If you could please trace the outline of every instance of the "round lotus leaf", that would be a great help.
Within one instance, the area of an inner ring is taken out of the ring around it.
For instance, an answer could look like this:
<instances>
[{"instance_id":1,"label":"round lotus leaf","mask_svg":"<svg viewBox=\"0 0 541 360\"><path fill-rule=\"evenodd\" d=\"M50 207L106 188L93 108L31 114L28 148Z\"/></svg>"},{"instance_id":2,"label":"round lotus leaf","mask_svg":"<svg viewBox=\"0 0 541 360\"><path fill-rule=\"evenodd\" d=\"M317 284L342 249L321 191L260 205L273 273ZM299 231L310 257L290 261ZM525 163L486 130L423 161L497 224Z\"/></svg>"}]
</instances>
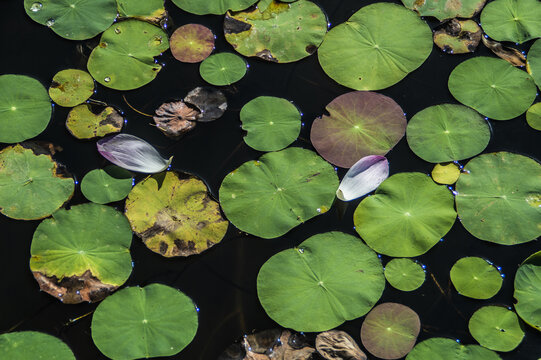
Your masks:
<instances>
[{"instance_id":1,"label":"round lotus leaf","mask_svg":"<svg viewBox=\"0 0 541 360\"><path fill-rule=\"evenodd\" d=\"M490 137L490 129L488 123L475 111L465 106L453 104L442 104L428 107L414 115L407 124L407 141L409 146L414 153L425 161L436 163L466 159L481 153L489 143Z\"/></svg>"},{"instance_id":2,"label":"round lotus leaf","mask_svg":"<svg viewBox=\"0 0 541 360\"><path fill-rule=\"evenodd\" d=\"M537 266L541 266L541 251L537 251L539 252L534 253L524 260L522 264L532 264Z\"/></svg>"},{"instance_id":3,"label":"round lotus leaf","mask_svg":"<svg viewBox=\"0 0 541 360\"><path fill-rule=\"evenodd\" d=\"M171 52L176 59L182 62L191 63L197 63L203 61L214 51L215 37L210 29L200 24L186 24L176 29L170 39L170 44Z\"/></svg>"},{"instance_id":4,"label":"round lotus leaf","mask_svg":"<svg viewBox=\"0 0 541 360\"><path fill-rule=\"evenodd\" d=\"M74 180L66 173L64 168L54 161L51 156L43 153L38 155L32 150L19 145L4 148L0 152L0 199L0 212L11 218L23 220L31 220L40 219L48 216L59 208L70 199L74 191Z\"/></svg>"},{"instance_id":5,"label":"round lotus leaf","mask_svg":"<svg viewBox=\"0 0 541 360\"><path fill-rule=\"evenodd\" d=\"M404 291L412 291L417 289L425 282L425 272L421 265L410 259L402 258L392 259L386 264L384 274L390 285L399 290Z\"/></svg>"},{"instance_id":6,"label":"round lotus leaf","mask_svg":"<svg viewBox=\"0 0 541 360\"><path fill-rule=\"evenodd\" d=\"M370 353L379 358L384 359L398 359L404 357L414 346L421 327L420 319L416 312L404 305L396 303L384 303L377 306L370 311L363 322L360 335L363 345Z\"/></svg>"},{"instance_id":7,"label":"round lotus leaf","mask_svg":"<svg viewBox=\"0 0 541 360\"><path fill-rule=\"evenodd\" d=\"M282 98L266 96L260 96L250 101L244 105L240 112L240 119L242 123L242 127L247 133L243 140L251 147L260 151L275 151L280 150L288 146L297 139L301 129L301 115L297 107L287 100Z\"/></svg>"},{"instance_id":8,"label":"round lotus leaf","mask_svg":"<svg viewBox=\"0 0 541 360\"><path fill-rule=\"evenodd\" d=\"M374 195L363 199L355 211L354 216L354 223L359 234L372 249L381 254L398 257L414 257L425 253L437 243L451 228L456 218L453 195L445 186L435 184L429 177L421 173L412 172L410 173L399 173L390 177L379 186Z\"/></svg>"},{"instance_id":9,"label":"round lotus leaf","mask_svg":"<svg viewBox=\"0 0 541 360\"><path fill-rule=\"evenodd\" d=\"M541 236L541 165L536 161L528 157L508 152L499 152L495 153L483 154L469 161L456 184L456 207L461 221L466 230L479 239L506 245L520 244L534 239Z\"/></svg>"},{"instance_id":10,"label":"round lotus leaf","mask_svg":"<svg viewBox=\"0 0 541 360\"><path fill-rule=\"evenodd\" d=\"M247 64L242 58L232 53L218 53L207 58L200 64L200 75L204 80L213 85L220 86L229 85L238 81L243 78L247 70Z\"/></svg>"},{"instance_id":11,"label":"round lotus leaf","mask_svg":"<svg viewBox=\"0 0 541 360\"><path fill-rule=\"evenodd\" d=\"M206 185L200 180L192 176L186 176L172 171L151 175L137 184L131 191L126 201L126 214L131 224L133 230L143 241L148 248L155 252L167 257L180 256L187 256L200 253L222 240L228 228L228 223L221 215L219 204L210 197Z\"/></svg>"},{"instance_id":12,"label":"round lotus leaf","mask_svg":"<svg viewBox=\"0 0 541 360\"><path fill-rule=\"evenodd\" d=\"M404 135L407 124L405 115L401 107L392 98L373 92L363 92L359 91L344 94L336 98L327 105L326 109L329 114L315 119L312 125L310 137L312 143L318 152L328 161L340 167L350 168L361 158L371 155L384 155L392 149Z\"/></svg>"},{"instance_id":13,"label":"round lotus leaf","mask_svg":"<svg viewBox=\"0 0 541 360\"><path fill-rule=\"evenodd\" d=\"M494 0L487 4L483 10L480 18L483 29L488 36L498 41L509 41L522 43L535 38L541 37L541 3L537 0Z\"/></svg>"},{"instance_id":14,"label":"round lotus leaf","mask_svg":"<svg viewBox=\"0 0 541 360\"><path fill-rule=\"evenodd\" d=\"M416 345L406 358L406 360L490 360L501 360L498 354L490 350L477 345L462 345L456 341L451 339L435 337L421 342Z\"/></svg>"},{"instance_id":15,"label":"round lotus leaf","mask_svg":"<svg viewBox=\"0 0 541 360\"><path fill-rule=\"evenodd\" d=\"M537 86L541 88L541 40L536 40L530 48L527 55L527 65L526 67L529 74L533 77L534 81L537 85Z\"/></svg>"},{"instance_id":16,"label":"round lotus leaf","mask_svg":"<svg viewBox=\"0 0 541 360\"><path fill-rule=\"evenodd\" d=\"M312 236L303 242L296 248L285 250L273 256L261 267L257 279L257 290L259 299L264 309L271 318L284 327L307 332L324 331L335 327L347 320L355 319L367 313L381 297L385 284L382 266L376 254L354 236L339 232L329 232Z\"/></svg>"},{"instance_id":17,"label":"round lotus leaf","mask_svg":"<svg viewBox=\"0 0 541 360\"><path fill-rule=\"evenodd\" d=\"M117 166L109 166L104 169L96 169L89 172L85 175L81 183L81 190L84 196L89 200L95 203L102 204L118 201L123 199L128 195L132 188L133 176L131 172Z\"/></svg>"},{"instance_id":18,"label":"round lotus leaf","mask_svg":"<svg viewBox=\"0 0 541 360\"><path fill-rule=\"evenodd\" d=\"M158 23L166 18L167 14L164 5L164 0L147 0L143 1L137 0L116 0L118 5L118 10L120 17L135 18L147 21L154 23Z\"/></svg>"},{"instance_id":19,"label":"round lotus leaf","mask_svg":"<svg viewBox=\"0 0 541 360\"><path fill-rule=\"evenodd\" d=\"M408 8L417 12L421 16L432 16L441 21L453 18L471 18L482 9L485 4L486 0L446 0L442 1L434 0L402 0L402 3Z\"/></svg>"},{"instance_id":20,"label":"round lotus leaf","mask_svg":"<svg viewBox=\"0 0 541 360\"><path fill-rule=\"evenodd\" d=\"M237 11L243 10L249 7L259 0L222 0L212 1L190 0L172 0L173 3L184 11L198 15L204 15L211 14L220 15L225 14L228 10Z\"/></svg>"},{"instance_id":21,"label":"round lotus leaf","mask_svg":"<svg viewBox=\"0 0 541 360\"><path fill-rule=\"evenodd\" d=\"M51 118L52 108L49 97L46 90L40 82L28 76L7 74L0 76L0 142L9 143L20 142L34 137L44 131L48 124Z\"/></svg>"},{"instance_id":22,"label":"round lotus leaf","mask_svg":"<svg viewBox=\"0 0 541 360\"><path fill-rule=\"evenodd\" d=\"M108 357L114 360L127 360L175 355L183 349L193 340L198 328L198 317L196 307L190 298L178 290L165 285L155 283L144 287L130 287L122 289L99 304L92 317L92 339L99 350Z\"/></svg>"},{"instance_id":23,"label":"round lotus leaf","mask_svg":"<svg viewBox=\"0 0 541 360\"><path fill-rule=\"evenodd\" d=\"M519 267L516 273L514 283L514 297L516 300L515 309L518 315L528 324L541 332L541 266L531 263L526 263L519 266Z\"/></svg>"},{"instance_id":24,"label":"round lotus leaf","mask_svg":"<svg viewBox=\"0 0 541 360\"><path fill-rule=\"evenodd\" d=\"M75 360L75 357L69 347L59 339L53 336L43 333L32 331L23 331L21 332L5 333L0 336L0 352L3 358L11 360Z\"/></svg>"},{"instance_id":25,"label":"round lotus leaf","mask_svg":"<svg viewBox=\"0 0 541 360\"><path fill-rule=\"evenodd\" d=\"M529 126L536 130L537 130L541 131L541 103L536 103L529 108L526 113L526 119Z\"/></svg>"},{"instance_id":26,"label":"round lotus leaf","mask_svg":"<svg viewBox=\"0 0 541 360\"><path fill-rule=\"evenodd\" d=\"M73 108L69 113L66 122L66 126L69 132L75 137L79 139L89 139L97 137L102 137L112 133L116 133L120 132L124 124L124 118L117 110L112 107L108 106L96 114L90 104L82 104Z\"/></svg>"},{"instance_id":27,"label":"round lotus leaf","mask_svg":"<svg viewBox=\"0 0 541 360\"><path fill-rule=\"evenodd\" d=\"M476 57L467 60L458 65L450 74L448 85L451 94L461 103L492 119L499 120L507 120L517 117L526 111L533 102L536 96L536 87L531 76L502 59L483 57Z\"/></svg>"},{"instance_id":28,"label":"round lotus leaf","mask_svg":"<svg viewBox=\"0 0 541 360\"><path fill-rule=\"evenodd\" d=\"M170 47L167 35L162 29L147 22L133 19L129 19L114 24L104 32L97 47L92 51L87 64L89 72L96 81L107 87L118 90L131 90L147 84L156 77L162 66L154 61L154 57L159 55Z\"/></svg>"},{"instance_id":29,"label":"round lotus leaf","mask_svg":"<svg viewBox=\"0 0 541 360\"><path fill-rule=\"evenodd\" d=\"M92 38L107 29L117 17L117 4L115 0L24 0L24 7L27 14L33 20L52 29L55 33L64 38L72 40L83 40Z\"/></svg>"},{"instance_id":30,"label":"round lotus leaf","mask_svg":"<svg viewBox=\"0 0 541 360\"><path fill-rule=\"evenodd\" d=\"M31 248L30 268L41 289L64 302L70 304L86 301L91 302L100 301L119 287L127 280L132 270L130 251L132 235L128 221L123 214L111 207L91 203L87 203L56 211L51 218L42 221L34 233Z\"/></svg>"},{"instance_id":31,"label":"round lotus leaf","mask_svg":"<svg viewBox=\"0 0 541 360\"><path fill-rule=\"evenodd\" d=\"M477 257L463 257L456 262L451 269L450 274L451 281L456 289L461 295L476 299L489 299L498 293L501 288L503 280L499 271L492 264L481 258Z\"/></svg>"},{"instance_id":32,"label":"round lotus leaf","mask_svg":"<svg viewBox=\"0 0 541 360\"><path fill-rule=\"evenodd\" d=\"M433 47L432 32L428 25L416 14L400 5L388 3L378 3L365 6L358 11L344 23L335 27L328 32L318 52L319 61L326 74L342 85L358 90L377 90L386 88L398 82L411 72L419 67L429 56Z\"/></svg>"},{"instance_id":33,"label":"round lotus leaf","mask_svg":"<svg viewBox=\"0 0 541 360\"><path fill-rule=\"evenodd\" d=\"M468 327L471 334L479 343L482 346L492 350L505 352L514 350L522 341L524 334L516 314L512 311L500 306L485 306L476 311L469 320Z\"/></svg>"},{"instance_id":34,"label":"round lotus leaf","mask_svg":"<svg viewBox=\"0 0 541 360\"><path fill-rule=\"evenodd\" d=\"M451 19L436 30L434 32L434 43L445 52L451 54L461 54L474 52L480 43L482 36L482 30L475 20L463 20Z\"/></svg>"},{"instance_id":35,"label":"round lotus leaf","mask_svg":"<svg viewBox=\"0 0 541 360\"><path fill-rule=\"evenodd\" d=\"M327 18L319 6L310 1L304 0L299 0L289 4L273 0L264 11L259 7L254 7L242 12L235 13L227 12L224 22L224 31L226 40L233 46L236 51L245 56L255 56L264 60L281 63L294 62L313 54L321 43L327 31Z\"/></svg>"},{"instance_id":36,"label":"round lotus leaf","mask_svg":"<svg viewBox=\"0 0 541 360\"><path fill-rule=\"evenodd\" d=\"M80 104L86 101L94 92L94 82L91 76L87 72L76 69L67 69L59 72L53 77L52 83L49 89L49 95L56 104L66 107L72 107Z\"/></svg>"},{"instance_id":37,"label":"round lotus leaf","mask_svg":"<svg viewBox=\"0 0 541 360\"><path fill-rule=\"evenodd\" d=\"M461 173L460 169L453 161L448 163L440 164L436 164L431 173L432 179L439 184L450 185L454 184L458 179Z\"/></svg>"},{"instance_id":38,"label":"round lotus leaf","mask_svg":"<svg viewBox=\"0 0 541 360\"><path fill-rule=\"evenodd\" d=\"M219 192L220 203L226 216L237 228L250 234L265 238L273 238L283 235L296 226L328 210L334 201L336 191L339 185L338 177L333 167L312 151L295 147L265 154L256 161L250 161L246 162L225 177L221 185Z\"/></svg>"}]
</instances>

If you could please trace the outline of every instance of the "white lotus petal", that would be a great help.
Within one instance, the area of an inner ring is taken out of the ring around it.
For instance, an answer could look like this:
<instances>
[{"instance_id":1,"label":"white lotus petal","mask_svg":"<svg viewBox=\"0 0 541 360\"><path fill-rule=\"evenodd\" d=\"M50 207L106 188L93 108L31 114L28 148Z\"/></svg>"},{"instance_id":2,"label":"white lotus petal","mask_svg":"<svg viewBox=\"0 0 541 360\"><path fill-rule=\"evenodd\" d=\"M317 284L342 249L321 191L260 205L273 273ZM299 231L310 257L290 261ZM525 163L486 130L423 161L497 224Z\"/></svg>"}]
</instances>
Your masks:
<instances>
[{"instance_id":1,"label":"white lotus petal","mask_svg":"<svg viewBox=\"0 0 541 360\"><path fill-rule=\"evenodd\" d=\"M97 148L100 154L114 164L126 169L138 172L147 173L157 173L166 170L171 163L173 156L169 159L164 159L154 147L145 141L135 136L127 134L118 134L113 136L102 139L97 142Z\"/></svg>"},{"instance_id":2,"label":"white lotus petal","mask_svg":"<svg viewBox=\"0 0 541 360\"><path fill-rule=\"evenodd\" d=\"M389 165L388 160L383 156L371 155L362 158L351 167L342 180L336 194L339 199L345 201L350 201L360 197L376 189L389 175Z\"/></svg>"}]
</instances>

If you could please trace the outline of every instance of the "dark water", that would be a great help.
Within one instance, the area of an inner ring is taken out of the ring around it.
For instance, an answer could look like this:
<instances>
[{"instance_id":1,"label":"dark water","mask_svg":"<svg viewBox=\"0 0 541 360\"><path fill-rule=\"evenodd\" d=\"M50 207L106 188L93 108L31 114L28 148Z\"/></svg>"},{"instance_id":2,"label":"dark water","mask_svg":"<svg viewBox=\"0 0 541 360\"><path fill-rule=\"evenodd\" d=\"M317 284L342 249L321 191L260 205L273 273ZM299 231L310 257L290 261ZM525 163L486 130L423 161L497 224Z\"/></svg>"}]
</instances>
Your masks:
<instances>
[{"instance_id":1,"label":"dark water","mask_svg":"<svg viewBox=\"0 0 541 360\"><path fill-rule=\"evenodd\" d=\"M198 256L181 259L166 259L150 251L135 236L131 249L135 268L126 285L146 285L157 281L178 288L192 298L200 309L198 333L192 343L173 359L214 360L230 343L245 333L278 326L264 313L257 299L256 278L259 268L273 254L296 245L315 233L338 230L354 234L352 216L358 200L341 209L335 206L328 212L311 220L278 239L266 240L244 235L231 226L226 237L220 244ZM311 122L333 98L350 90L336 84L322 72L315 55L292 64L273 64L249 58L250 69L242 81L223 89L229 99L229 109L221 119L211 123L200 123L195 130L180 141L169 140L150 124L153 120L129 109L119 93L100 86L94 98L119 107L125 112L128 122L125 131L145 139L157 147L166 156L174 155L173 168L195 173L206 180L215 195L224 176L245 161L262 155L243 144L238 113L244 103L259 95L279 96L293 101L302 111L305 125L298 140L294 145L312 149L308 139ZM518 265L526 256L541 249L538 241L511 247L490 244L474 238L457 222L444 240L418 259L427 266L427 280L421 288L411 293L404 293L387 286L380 302L393 301L408 305L419 314L423 327L419 340L435 336L455 338L466 344L476 343L467 332L467 322L472 313L481 306L492 304L512 305L513 277ZM93 311L97 304L65 305L39 290L28 266L31 238L39 221L15 221L0 215L0 265L1 269L0 332L15 330L36 330L58 336L70 346L78 359L105 359L93 344L90 331L91 315L74 322L69 321ZM56 72L66 68L85 68L86 59L96 41L76 42L65 40L27 18L20 0L0 0L2 48L0 60L1 73L26 74L37 78L47 86ZM398 84L380 92L393 98L410 117L427 106L453 101L447 89L447 79L453 67L472 55L447 55L435 48L423 66ZM140 89L123 93L131 104L143 112L152 113L163 101L181 98L196 86L205 85L198 72L198 64L178 63L168 52L159 61L166 64L155 81ZM505 276L502 290L487 302L459 296L449 283L449 269L462 256L483 256L500 266ZM80 180L87 171L108 164L95 151L95 141L80 141L70 136L64 126L68 109L56 106L48 129L37 139L51 141L64 149L57 157ZM523 116L509 121L491 121L493 135L486 152L506 150L540 158L539 133L528 127ZM220 31L223 18L219 16L195 16L184 13L168 2L166 6L170 14L169 31L191 21L211 27L217 36L217 51L231 50ZM416 157L408 147L405 138L388 155L392 173L408 171L430 172L432 165ZM361 7L374 1L344 0L315 0L327 13L332 26L341 23ZM515 351L501 354L502 359L541 359L541 334L527 327L525 340ZM358 341L362 318L340 326ZM71 205L86 201L78 188ZM488 50L482 47L475 54L489 55Z\"/></svg>"}]
</instances>

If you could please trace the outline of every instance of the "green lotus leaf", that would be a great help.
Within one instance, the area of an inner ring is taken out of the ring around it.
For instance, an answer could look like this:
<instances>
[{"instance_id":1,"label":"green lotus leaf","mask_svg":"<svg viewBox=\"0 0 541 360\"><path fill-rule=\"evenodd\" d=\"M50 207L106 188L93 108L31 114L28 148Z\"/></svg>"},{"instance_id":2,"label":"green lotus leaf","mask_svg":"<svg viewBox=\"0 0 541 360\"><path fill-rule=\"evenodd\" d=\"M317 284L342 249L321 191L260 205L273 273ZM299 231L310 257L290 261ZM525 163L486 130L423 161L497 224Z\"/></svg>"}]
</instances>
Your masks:
<instances>
[{"instance_id":1,"label":"green lotus leaf","mask_svg":"<svg viewBox=\"0 0 541 360\"><path fill-rule=\"evenodd\" d=\"M178 353L192 341L197 331L198 325L198 319L196 307L190 298L176 289L160 284L151 284L143 288L139 287L129 287L121 290L109 297L100 304L95 311L92 320L92 339L99 350L108 357L114 360L127 360L166 356L171 356Z\"/></svg>"},{"instance_id":2,"label":"green lotus leaf","mask_svg":"<svg viewBox=\"0 0 541 360\"><path fill-rule=\"evenodd\" d=\"M456 184L456 207L461 221L466 230L479 239L505 245L521 244L541 236L541 165L536 161L528 157L507 152L482 154L468 162Z\"/></svg>"},{"instance_id":3,"label":"green lotus leaf","mask_svg":"<svg viewBox=\"0 0 541 360\"><path fill-rule=\"evenodd\" d=\"M421 265L410 259L402 258L392 259L386 264L384 274L390 285L399 290L404 291L412 291L417 289L425 282L425 272Z\"/></svg>"},{"instance_id":4,"label":"green lotus leaf","mask_svg":"<svg viewBox=\"0 0 541 360\"><path fill-rule=\"evenodd\" d=\"M39 219L49 216L72 197L74 190L74 180L65 173L64 169L47 154L37 154L31 149L18 145L3 148L0 152L0 212L11 218L23 220L32 220Z\"/></svg>"},{"instance_id":5,"label":"green lotus leaf","mask_svg":"<svg viewBox=\"0 0 541 360\"><path fill-rule=\"evenodd\" d=\"M484 347L492 350L505 352L514 350L522 341L525 333L522 329L517 316L513 311L501 306L486 306L477 310L470 319L468 325L469 330L473 337Z\"/></svg>"},{"instance_id":6,"label":"green lotus leaf","mask_svg":"<svg viewBox=\"0 0 541 360\"><path fill-rule=\"evenodd\" d=\"M329 114L315 119L312 125L310 137L312 143L318 152L328 161L340 167L350 168L361 158L371 155L384 155L392 149L404 135L407 124L405 115L401 107L392 99L384 95L373 92L350 92L337 97L325 107Z\"/></svg>"},{"instance_id":7,"label":"green lotus leaf","mask_svg":"<svg viewBox=\"0 0 541 360\"><path fill-rule=\"evenodd\" d=\"M472 20L463 20L451 19L440 28L434 32L434 43L445 52L451 54L461 54L474 52L478 46L482 38L482 30L476 22Z\"/></svg>"},{"instance_id":8,"label":"green lotus leaf","mask_svg":"<svg viewBox=\"0 0 541 360\"><path fill-rule=\"evenodd\" d=\"M247 70L247 64L242 58L232 53L219 53L210 56L203 61L200 66L200 75L204 80L213 85L220 86L229 85L238 81L243 78Z\"/></svg>"},{"instance_id":9,"label":"green lotus leaf","mask_svg":"<svg viewBox=\"0 0 541 360\"><path fill-rule=\"evenodd\" d=\"M75 360L75 357L69 347L59 339L53 336L44 333L32 331L23 331L21 332L5 333L0 336L0 352L3 358L11 360Z\"/></svg>"},{"instance_id":10,"label":"green lotus leaf","mask_svg":"<svg viewBox=\"0 0 541 360\"><path fill-rule=\"evenodd\" d=\"M486 0L446 0L442 1L434 0L402 0L402 3L408 8L417 12L421 16L432 16L441 21L453 18L471 18L482 9L485 4Z\"/></svg>"},{"instance_id":11,"label":"green lotus leaf","mask_svg":"<svg viewBox=\"0 0 541 360\"><path fill-rule=\"evenodd\" d=\"M68 69L58 72L53 78L52 83L49 89L49 95L54 102L61 106L68 107L72 107L80 104L86 101L94 93L94 82L91 76L87 72L76 69Z\"/></svg>"},{"instance_id":12,"label":"green lotus leaf","mask_svg":"<svg viewBox=\"0 0 541 360\"><path fill-rule=\"evenodd\" d=\"M437 183L447 185L455 184L461 174L460 168L453 162L447 162L449 163L436 164L431 172L432 179Z\"/></svg>"},{"instance_id":13,"label":"green lotus leaf","mask_svg":"<svg viewBox=\"0 0 541 360\"><path fill-rule=\"evenodd\" d=\"M304 241L296 248L285 250L273 256L261 267L257 279L257 290L259 299L264 309L271 318L284 327L307 332L324 331L335 327L347 320L351 320L364 315L372 308L381 296L385 285L382 266L375 253L354 236L339 232L328 232L313 236Z\"/></svg>"},{"instance_id":14,"label":"green lotus leaf","mask_svg":"<svg viewBox=\"0 0 541 360\"><path fill-rule=\"evenodd\" d=\"M333 167L312 151L299 148L289 148L279 151L265 154L256 161L248 161L226 176L221 185L219 192L220 203L226 216L237 228L248 233L265 238L273 238L283 235L296 226L316 216L329 210L334 200L339 181Z\"/></svg>"},{"instance_id":15,"label":"green lotus leaf","mask_svg":"<svg viewBox=\"0 0 541 360\"><path fill-rule=\"evenodd\" d=\"M164 0L147 0L143 1L137 0L116 0L120 17L136 18L154 23L158 23L166 18L167 14L164 5Z\"/></svg>"},{"instance_id":16,"label":"green lotus leaf","mask_svg":"<svg viewBox=\"0 0 541 360\"><path fill-rule=\"evenodd\" d=\"M541 266L531 263L527 263L520 265L515 275L514 286L514 297L517 301L515 305L515 309L518 315L528 324L541 332Z\"/></svg>"},{"instance_id":17,"label":"green lotus leaf","mask_svg":"<svg viewBox=\"0 0 541 360\"><path fill-rule=\"evenodd\" d=\"M406 360L490 360L501 360L500 356L496 353L490 350L477 345L462 345L456 341L451 339L435 337L421 342L416 345L406 358Z\"/></svg>"},{"instance_id":18,"label":"green lotus leaf","mask_svg":"<svg viewBox=\"0 0 541 360\"><path fill-rule=\"evenodd\" d=\"M187 176L171 171L150 176L137 184L131 191L126 201L126 214L131 224L133 230L143 241L148 248L155 252L167 257L180 256L187 256L200 253L222 240L228 228L228 222L221 216L219 204L211 199L206 186L202 181L192 176Z\"/></svg>"},{"instance_id":19,"label":"green lotus leaf","mask_svg":"<svg viewBox=\"0 0 541 360\"><path fill-rule=\"evenodd\" d=\"M499 120L508 120L523 114L533 102L536 96L536 87L530 75L512 65L505 60L487 57L476 57L467 60L456 66L449 76L448 86L451 94L461 103L492 119Z\"/></svg>"},{"instance_id":20,"label":"green lotus leaf","mask_svg":"<svg viewBox=\"0 0 541 360\"><path fill-rule=\"evenodd\" d=\"M527 258L521 263L523 264L532 264L537 266L541 266L541 251L537 251L539 252L534 253Z\"/></svg>"},{"instance_id":21,"label":"green lotus leaf","mask_svg":"<svg viewBox=\"0 0 541 360\"><path fill-rule=\"evenodd\" d=\"M500 273L495 266L484 259L477 257L463 257L456 262L451 269L450 274L451 281L456 289L461 295L476 299L487 299L491 298L498 293L501 288L503 281Z\"/></svg>"},{"instance_id":22,"label":"green lotus leaf","mask_svg":"<svg viewBox=\"0 0 541 360\"><path fill-rule=\"evenodd\" d=\"M185 24L175 30L170 39L170 44L171 52L176 59L182 62L193 63L197 63L203 61L211 54L214 49L215 39L214 35L210 29L200 24Z\"/></svg>"},{"instance_id":23,"label":"green lotus leaf","mask_svg":"<svg viewBox=\"0 0 541 360\"><path fill-rule=\"evenodd\" d=\"M120 132L124 124L124 118L117 110L112 107L108 106L95 114L94 109L90 104L82 104L73 108L69 113L66 122L66 127L73 136L79 139L88 139L105 136L109 134Z\"/></svg>"},{"instance_id":24,"label":"green lotus leaf","mask_svg":"<svg viewBox=\"0 0 541 360\"><path fill-rule=\"evenodd\" d=\"M319 6L310 1L304 0L299 0L289 4L273 0L264 11L258 6L242 12L227 12L224 22L224 31L226 40L233 46L236 51L245 56L255 56L264 60L281 63L294 62L313 54L321 43L327 31L327 18Z\"/></svg>"},{"instance_id":25,"label":"green lotus leaf","mask_svg":"<svg viewBox=\"0 0 541 360\"><path fill-rule=\"evenodd\" d=\"M535 38L541 37L541 3L537 0L494 0L487 4L483 10L480 18L483 29L488 36L498 41L509 41L522 43Z\"/></svg>"},{"instance_id":26,"label":"green lotus leaf","mask_svg":"<svg viewBox=\"0 0 541 360\"><path fill-rule=\"evenodd\" d=\"M251 147L260 151L273 151L280 150L288 146L297 139L301 129L301 115L297 107L285 99L281 98L266 96L260 96L250 101L244 105L240 112L240 119L242 123L242 127L247 133L243 140Z\"/></svg>"},{"instance_id":27,"label":"green lotus leaf","mask_svg":"<svg viewBox=\"0 0 541 360\"><path fill-rule=\"evenodd\" d=\"M85 175L81 183L81 190L84 196L89 200L95 203L102 204L118 201L123 199L128 195L132 188L133 176L131 172L117 166L108 166L104 169L96 169L89 172Z\"/></svg>"},{"instance_id":28,"label":"green lotus leaf","mask_svg":"<svg viewBox=\"0 0 541 360\"><path fill-rule=\"evenodd\" d=\"M162 29L142 20L129 19L114 24L102 34L99 45L92 52L89 58L87 66L89 72L96 81L107 87L118 90L129 90L141 87L154 79L163 66L154 62L154 58L169 48L169 43L167 35Z\"/></svg>"},{"instance_id":29,"label":"green lotus leaf","mask_svg":"<svg viewBox=\"0 0 541 360\"><path fill-rule=\"evenodd\" d=\"M528 72L532 77L539 88L541 88L541 40L536 40L530 48L527 55L527 65L526 67Z\"/></svg>"},{"instance_id":30,"label":"green lotus leaf","mask_svg":"<svg viewBox=\"0 0 541 360\"><path fill-rule=\"evenodd\" d=\"M414 257L425 253L437 243L451 228L456 218L453 195L445 186L437 185L426 174L412 172L410 173L399 173L390 177L379 186L374 195L363 199L355 211L354 216L354 222L356 230L366 243L375 251L389 256L404 257Z\"/></svg>"},{"instance_id":31,"label":"green lotus leaf","mask_svg":"<svg viewBox=\"0 0 541 360\"><path fill-rule=\"evenodd\" d=\"M541 131L541 103L536 103L529 108L526 113L526 119L529 126L536 130L537 130Z\"/></svg>"},{"instance_id":32,"label":"green lotus leaf","mask_svg":"<svg viewBox=\"0 0 541 360\"><path fill-rule=\"evenodd\" d=\"M9 143L13 143L23 141L34 137L44 131L48 124L51 118L52 108L49 97L46 90L40 82L28 76L7 74L0 76L0 142Z\"/></svg>"},{"instance_id":33,"label":"green lotus leaf","mask_svg":"<svg viewBox=\"0 0 541 360\"><path fill-rule=\"evenodd\" d=\"M469 158L482 152L488 144L490 139L490 129L488 123L475 111L462 105L450 104L443 104L428 107L414 115L407 124L407 137L408 145L415 154L426 161L434 163L447 162Z\"/></svg>"},{"instance_id":34,"label":"green lotus leaf","mask_svg":"<svg viewBox=\"0 0 541 360\"><path fill-rule=\"evenodd\" d=\"M361 329L361 340L364 346L370 353L379 358L386 359L396 359L404 357L414 346L421 327L420 319L416 312L404 305L396 303L384 303L377 306L370 311L363 322Z\"/></svg>"},{"instance_id":35,"label":"green lotus leaf","mask_svg":"<svg viewBox=\"0 0 541 360\"><path fill-rule=\"evenodd\" d=\"M31 248L30 268L41 289L65 303L71 304L85 301L92 302L100 301L122 285L128 278L132 270L130 251L132 236L128 221L123 214L110 207L91 203L72 206L70 210L62 209L55 212L52 217L42 221L34 233Z\"/></svg>"},{"instance_id":36,"label":"green lotus leaf","mask_svg":"<svg viewBox=\"0 0 541 360\"><path fill-rule=\"evenodd\" d=\"M427 24L414 13L397 4L385 3L378 3L365 6L358 11L344 23L335 27L328 32L318 52L319 61L326 74L342 85L358 90L377 90L386 88L402 80L406 75L419 67L428 57L432 50L432 32Z\"/></svg>"},{"instance_id":37,"label":"green lotus leaf","mask_svg":"<svg viewBox=\"0 0 541 360\"><path fill-rule=\"evenodd\" d=\"M92 38L107 29L117 17L117 4L115 0L24 0L24 7L26 12L30 18L40 24L51 28L55 33L64 38L72 40L83 40Z\"/></svg>"},{"instance_id":38,"label":"green lotus leaf","mask_svg":"<svg viewBox=\"0 0 541 360\"><path fill-rule=\"evenodd\" d=\"M191 0L172 0L173 3L184 11L198 15L204 15L211 14L220 15L224 14L229 10L236 11L240 11L245 9L256 3L259 0L215 0L211 1Z\"/></svg>"}]
</instances>

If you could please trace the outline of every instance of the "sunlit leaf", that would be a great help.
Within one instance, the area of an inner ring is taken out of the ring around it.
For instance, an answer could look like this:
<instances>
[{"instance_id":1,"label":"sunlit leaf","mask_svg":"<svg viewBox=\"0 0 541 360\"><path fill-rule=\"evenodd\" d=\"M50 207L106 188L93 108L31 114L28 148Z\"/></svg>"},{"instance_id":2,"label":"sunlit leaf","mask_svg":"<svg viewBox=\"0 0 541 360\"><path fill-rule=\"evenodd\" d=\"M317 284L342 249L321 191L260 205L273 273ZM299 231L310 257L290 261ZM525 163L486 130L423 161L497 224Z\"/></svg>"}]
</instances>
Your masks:
<instances>
[{"instance_id":1,"label":"sunlit leaf","mask_svg":"<svg viewBox=\"0 0 541 360\"><path fill-rule=\"evenodd\" d=\"M461 173L460 168L456 164L452 162L447 162L449 163L436 164L433 169L431 173L432 179L439 184L450 185L454 184L458 179Z\"/></svg>"},{"instance_id":2,"label":"sunlit leaf","mask_svg":"<svg viewBox=\"0 0 541 360\"><path fill-rule=\"evenodd\" d=\"M541 103L536 103L533 105L527 110L526 115L526 119L529 126L536 130L537 130L541 131Z\"/></svg>"},{"instance_id":3,"label":"sunlit leaf","mask_svg":"<svg viewBox=\"0 0 541 360\"><path fill-rule=\"evenodd\" d=\"M116 109L110 106L103 107L87 104L82 104L73 108L69 113L66 122L66 126L69 132L75 137L79 139L88 139L105 136L109 134L120 132L124 124L124 118Z\"/></svg>"}]
</instances>

